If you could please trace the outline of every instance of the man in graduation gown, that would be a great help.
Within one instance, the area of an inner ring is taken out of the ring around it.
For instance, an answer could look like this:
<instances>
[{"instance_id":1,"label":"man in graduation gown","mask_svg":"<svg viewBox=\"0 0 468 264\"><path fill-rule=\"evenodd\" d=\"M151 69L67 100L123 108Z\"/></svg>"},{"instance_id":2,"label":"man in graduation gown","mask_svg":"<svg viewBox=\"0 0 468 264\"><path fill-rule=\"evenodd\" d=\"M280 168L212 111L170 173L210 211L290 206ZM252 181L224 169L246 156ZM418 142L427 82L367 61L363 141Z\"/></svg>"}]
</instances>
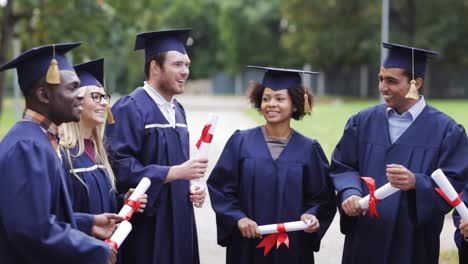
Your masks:
<instances>
[{"instance_id":1,"label":"man in graduation gown","mask_svg":"<svg viewBox=\"0 0 468 264\"><path fill-rule=\"evenodd\" d=\"M12 68L17 68L19 85L26 99L26 109L22 120L15 124L0 143L0 225L0 259L2 263L115 263L116 253L110 246L78 230L73 214L58 148L57 125L64 122L79 121L83 96L79 88L80 83L72 66L65 57L65 53L81 43L65 43L44 46L31 49L8 63L0 67L0 71ZM102 224L105 230L108 219L87 215L89 230Z\"/></svg>"},{"instance_id":2,"label":"man in graduation gown","mask_svg":"<svg viewBox=\"0 0 468 264\"><path fill-rule=\"evenodd\" d=\"M437 55L433 52L395 44L383 43L384 47L389 49L388 55L380 69L379 78L379 89L386 103L366 109L351 117L346 124L343 136L333 152L330 175L340 198L339 207L341 214L341 231L346 235L342 263L396 263L400 264L411 263L438 263L439 251L439 237L444 221L444 216L452 207L434 190L435 184L429 177L434 170L440 167L458 192L463 187L464 177L468 172L468 141L464 128L445 114L426 104L423 96L417 96L423 84L427 56ZM358 200L368 194L368 189L359 176L373 177L377 189L388 182L401 190L376 204L379 218L372 218L359 207Z\"/></svg>"},{"instance_id":3,"label":"man in graduation gown","mask_svg":"<svg viewBox=\"0 0 468 264\"><path fill-rule=\"evenodd\" d=\"M189 180L202 177L207 169L207 159L189 160L189 137L184 108L173 96L184 92L185 83L188 77L190 61L185 49L185 45L191 30L185 29L141 33L136 37L135 50L145 49L145 70L146 80L143 86L136 89L129 95L118 100L111 109L116 123L106 126L106 138L109 145L110 156L114 159L112 163L117 180L118 191L123 194L131 187L135 187L144 176L151 180L151 187L147 190L148 202L144 213L132 217L133 230L120 250L123 263L194 264L199 263L197 236L192 203L202 205L205 195L205 189L200 189L191 195L189 191Z\"/></svg>"}]
</instances>

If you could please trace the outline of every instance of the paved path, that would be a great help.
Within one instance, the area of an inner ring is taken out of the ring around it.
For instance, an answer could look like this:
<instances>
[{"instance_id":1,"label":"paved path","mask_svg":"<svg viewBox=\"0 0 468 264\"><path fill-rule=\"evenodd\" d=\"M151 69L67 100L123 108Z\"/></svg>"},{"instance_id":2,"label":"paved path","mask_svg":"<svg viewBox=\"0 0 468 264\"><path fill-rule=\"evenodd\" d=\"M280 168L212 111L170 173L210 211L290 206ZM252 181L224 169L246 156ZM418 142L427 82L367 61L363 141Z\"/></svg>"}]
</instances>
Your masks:
<instances>
[{"instance_id":1,"label":"paved path","mask_svg":"<svg viewBox=\"0 0 468 264\"><path fill-rule=\"evenodd\" d=\"M244 97L229 97L184 95L177 97L186 109L192 146L200 135L203 125L208 121L209 113L215 113L220 117L218 127L213 138L211 150L210 164L208 174L218 159L226 142L232 133L237 129L251 128L257 125L242 112L248 105ZM208 199L203 208L195 210L199 240L201 264L221 264L225 263L225 250L216 244L216 229L215 216ZM337 215L327 233L322 241L320 252L315 254L315 262L319 264L340 264L344 240L344 236L339 232L339 216ZM454 249L453 235L454 229L451 218L447 217L441 237L441 250ZM190 153L194 153L193 146Z\"/></svg>"}]
</instances>

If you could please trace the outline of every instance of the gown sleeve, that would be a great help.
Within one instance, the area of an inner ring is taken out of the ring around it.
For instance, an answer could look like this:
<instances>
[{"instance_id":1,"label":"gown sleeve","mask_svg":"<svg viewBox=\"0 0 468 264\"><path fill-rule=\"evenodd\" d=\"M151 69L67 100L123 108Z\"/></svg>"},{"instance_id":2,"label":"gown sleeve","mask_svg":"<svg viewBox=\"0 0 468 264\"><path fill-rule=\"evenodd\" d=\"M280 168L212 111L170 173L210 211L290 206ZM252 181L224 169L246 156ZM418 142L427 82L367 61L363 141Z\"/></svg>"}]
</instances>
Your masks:
<instances>
[{"instance_id":1,"label":"gown sleeve","mask_svg":"<svg viewBox=\"0 0 468 264\"><path fill-rule=\"evenodd\" d=\"M330 170L330 176L333 182L334 186L338 193L339 201L343 201L351 195L357 195L362 197L363 192L361 182L359 178L358 149L358 117L355 115L349 119L345 127L343 135L333 152Z\"/></svg>"},{"instance_id":2,"label":"gown sleeve","mask_svg":"<svg viewBox=\"0 0 468 264\"><path fill-rule=\"evenodd\" d=\"M103 242L93 238L75 229L69 224L58 219L52 212L51 205L57 204L51 197L52 191L51 186L59 184L60 179L56 179L57 169L62 169L55 165L57 161L53 152L44 150L45 146L29 141L20 141L13 146L5 160L0 161L2 173L9 176L3 177L0 186L0 200L5 201L0 208L0 217L7 239L14 249L31 263L105 263L110 251L109 246ZM61 196L56 199L63 199Z\"/></svg>"},{"instance_id":3,"label":"gown sleeve","mask_svg":"<svg viewBox=\"0 0 468 264\"><path fill-rule=\"evenodd\" d=\"M318 251L320 247L320 241L328 229L336 213L336 197L334 188L329 175L329 163L320 145L316 142L314 142L312 149L311 161L309 163L306 170L307 176L304 183L304 192L305 196L304 201L305 212L314 215L319 219L320 227L316 233L312 247L314 251Z\"/></svg>"},{"instance_id":4,"label":"gown sleeve","mask_svg":"<svg viewBox=\"0 0 468 264\"><path fill-rule=\"evenodd\" d=\"M237 221L247 216L240 208L240 203L238 195L239 189L239 165L241 161L239 155L239 149L242 142L242 138L240 132L236 131L227 142L222 153L207 182L210 196L211 204L216 214L216 219L218 235L218 244L222 246L228 246L233 229L237 226Z\"/></svg>"},{"instance_id":5,"label":"gown sleeve","mask_svg":"<svg viewBox=\"0 0 468 264\"><path fill-rule=\"evenodd\" d=\"M441 149L437 165L444 173L457 192L461 191L468 173L468 139L464 129L461 125L453 124L449 129L441 145ZM426 223L431 222L434 217L447 214L452 209L434 189L434 186L437 186L429 175L415 173L416 179L416 197L417 219L419 223Z\"/></svg>"}]
</instances>

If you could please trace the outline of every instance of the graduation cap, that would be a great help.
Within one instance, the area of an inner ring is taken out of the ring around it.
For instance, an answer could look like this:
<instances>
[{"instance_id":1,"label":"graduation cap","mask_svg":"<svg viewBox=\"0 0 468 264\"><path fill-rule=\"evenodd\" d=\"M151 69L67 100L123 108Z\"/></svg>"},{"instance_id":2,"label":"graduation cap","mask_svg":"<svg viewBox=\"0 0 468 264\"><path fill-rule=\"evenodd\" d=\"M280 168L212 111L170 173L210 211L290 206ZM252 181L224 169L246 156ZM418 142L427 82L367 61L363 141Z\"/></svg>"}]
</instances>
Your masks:
<instances>
[{"instance_id":1,"label":"graduation cap","mask_svg":"<svg viewBox=\"0 0 468 264\"><path fill-rule=\"evenodd\" d=\"M147 61L154 55L160 52L169 51L177 51L181 53L186 54L185 46L188 38L192 29L178 29L174 30L168 30L148 32L141 33L137 35L135 43L135 50L145 49L145 61Z\"/></svg>"},{"instance_id":2,"label":"graduation cap","mask_svg":"<svg viewBox=\"0 0 468 264\"><path fill-rule=\"evenodd\" d=\"M415 82L416 77L424 77L427 62L427 58L437 57L435 56L439 55L435 52L427 50L411 47L398 44L383 42L383 47L389 49L388 54L382 66L386 68L398 68L403 69L411 73L412 77L410 89L406 97L411 98L416 100L419 98L417 90L415 85L416 81Z\"/></svg>"},{"instance_id":3,"label":"graduation cap","mask_svg":"<svg viewBox=\"0 0 468 264\"><path fill-rule=\"evenodd\" d=\"M50 84L60 84L60 70L69 70L74 71L73 67L66 57L65 53L82 44L78 42L68 43L52 44L33 48L21 54L17 57L4 65L0 66L0 71L16 68L17 69L18 81L20 88L24 95L28 94L28 90L31 89L33 84L46 75L46 82Z\"/></svg>"},{"instance_id":4,"label":"graduation cap","mask_svg":"<svg viewBox=\"0 0 468 264\"><path fill-rule=\"evenodd\" d=\"M289 89L297 87L301 85L302 81L301 74L319 74L319 72L311 71L299 70L282 68L268 67L256 66L248 65L247 67L249 68L265 70L266 71L263 77L261 84L275 91L285 89ZM304 112L308 113L311 111L308 99L308 95L304 91Z\"/></svg>"},{"instance_id":5,"label":"graduation cap","mask_svg":"<svg viewBox=\"0 0 468 264\"><path fill-rule=\"evenodd\" d=\"M88 86L96 86L101 87L105 89L104 84L104 58L101 58L93 60L73 66L80 80L81 87ZM108 124L114 124L115 122L113 115L111 110L109 105L107 108Z\"/></svg>"},{"instance_id":6,"label":"graduation cap","mask_svg":"<svg viewBox=\"0 0 468 264\"><path fill-rule=\"evenodd\" d=\"M104 79L104 58L101 58L79 64L73 66L80 80L82 86L88 86L92 85L100 87L103 87Z\"/></svg>"}]
</instances>

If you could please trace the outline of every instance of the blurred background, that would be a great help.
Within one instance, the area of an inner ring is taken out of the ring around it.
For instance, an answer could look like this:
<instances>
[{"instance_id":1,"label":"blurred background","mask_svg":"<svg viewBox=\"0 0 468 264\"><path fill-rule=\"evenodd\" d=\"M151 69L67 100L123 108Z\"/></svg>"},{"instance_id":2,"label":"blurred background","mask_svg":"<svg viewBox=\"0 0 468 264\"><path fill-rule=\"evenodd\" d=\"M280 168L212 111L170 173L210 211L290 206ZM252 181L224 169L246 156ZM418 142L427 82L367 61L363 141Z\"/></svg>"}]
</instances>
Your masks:
<instances>
[{"instance_id":1,"label":"blurred background","mask_svg":"<svg viewBox=\"0 0 468 264\"><path fill-rule=\"evenodd\" d=\"M0 0L0 65L32 47L51 43L81 41L83 45L69 53L74 64L104 56L106 87L115 97L129 93L144 82L144 56L142 51L134 51L135 36L141 32L177 28L193 28L188 44L188 51L192 62L190 76L182 102L187 104L186 108L202 115L208 111L237 112L254 124L261 124L264 119L251 109L243 98L249 80L261 78L261 73L246 71L246 64L309 69L322 72L317 76L305 77L304 81L315 93L315 103L313 114L302 122L294 122L293 127L302 133L319 140L329 158L341 134L347 118L361 109L379 102L378 73L382 56L381 40L437 51L440 57L431 62L426 75L424 94L429 103L447 113L464 126L468 125L468 0L223 0ZM23 109L22 96L16 86L15 71L0 72L0 140L19 117ZM442 257L453 260L441 260L441 263L456 263L454 244L444 246L444 241L451 240L452 228L442 240ZM247 121L236 121L237 128L252 125ZM341 250L330 244L330 254L337 254ZM220 141L220 151L226 141Z\"/></svg>"}]
</instances>

